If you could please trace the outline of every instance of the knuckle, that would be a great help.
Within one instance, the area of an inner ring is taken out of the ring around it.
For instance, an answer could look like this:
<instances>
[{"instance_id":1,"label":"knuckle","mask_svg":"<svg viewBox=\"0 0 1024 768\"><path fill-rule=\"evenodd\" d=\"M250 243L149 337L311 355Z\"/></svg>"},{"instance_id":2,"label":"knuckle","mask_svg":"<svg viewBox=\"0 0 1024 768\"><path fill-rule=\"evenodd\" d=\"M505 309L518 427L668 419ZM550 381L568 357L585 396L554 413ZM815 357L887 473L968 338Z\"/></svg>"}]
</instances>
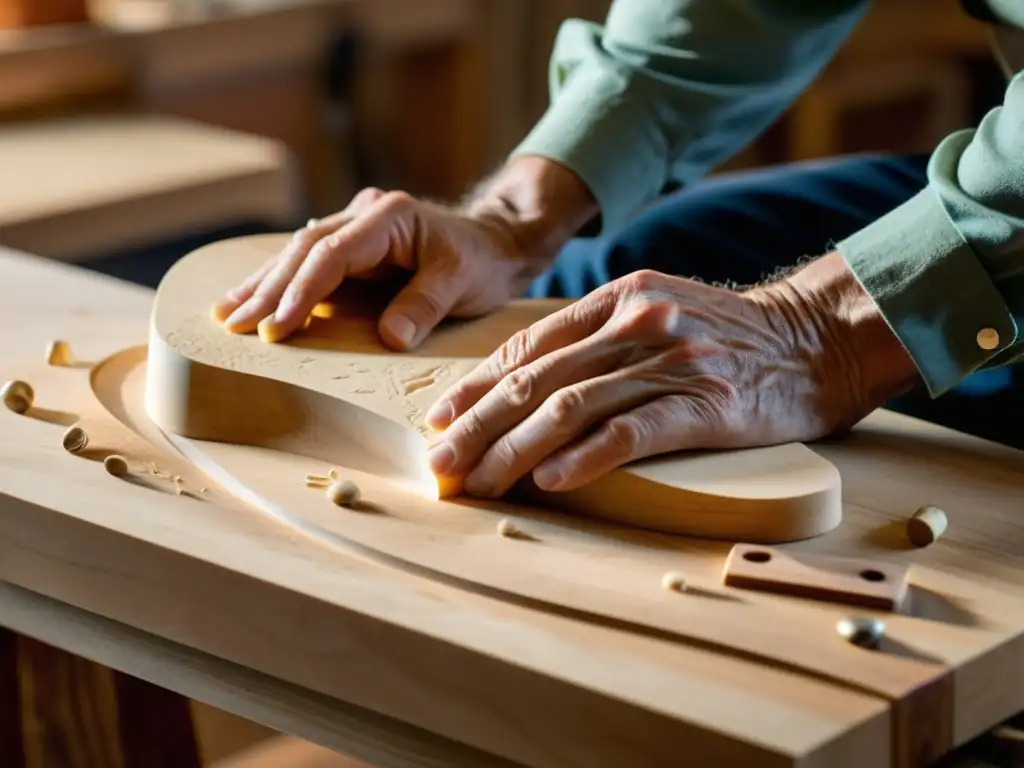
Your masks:
<instances>
[{"instance_id":1,"label":"knuckle","mask_svg":"<svg viewBox=\"0 0 1024 768\"><path fill-rule=\"evenodd\" d=\"M620 335L626 338L647 337L663 335L665 331L666 320L674 309L670 302L660 300L642 299L634 299L626 303L620 311L617 324Z\"/></svg>"},{"instance_id":2,"label":"knuckle","mask_svg":"<svg viewBox=\"0 0 1024 768\"><path fill-rule=\"evenodd\" d=\"M318 241L319 237L318 233L313 229L307 228L303 228L294 232L291 239L291 246L296 249L307 249L312 247Z\"/></svg>"},{"instance_id":3,"label":"knuckle","mask_svg":"<svg viewBox=\"0 0 1024 768\"><path fill-rule=\"evenodd\" d=\"M519 407L528 404L532 399L535 387L535 377L528 369L520 369L510 372L502 381L502 392L505 398L511 405Z\"/></svg>"},{"instance_id":4,"label":"knuckle","mask_svg":"<svg viewBox=\"0 0 1024 768\"><path fill-rule=\"evenodd\" d=\"M341 247L346 236L346 231L340 228L323 237L316 245L316 251L321 257L331 255L337 252Z\"/></svg>"},{"instance_id":5,"label":"knuckle","mask_svg":"<svg viewBox=\"0 0 1024 768\"><path fill-rule=\"evenodd\" d=\"M402 302L404 309L418 317L421 321L430 320L440 320L446 313L446 305L438 291L428 286L424 286L413 292L408 293Z\"/></svg>"},{"instance_id":6,"label":"knuckle","mask_svg":"<svg viewBox=\"0 0 1024 768\"><path fill-rule=\"evenodd\" d=\"M658 291L664 284L664 275L654 270L648 269L642 269L630 274L624 278L626 288L628 293L640 294Z\"/></svg>"},{"instance_id":7,"label":"knuckle","mask_svg":"<svg viewBox=\"0 0 1024 768\"><path fill-rule=\"evenodd\" d=\"M522 456L522 452L508 436L503 436L493 445L491 450L501 463L507 466L515 465Z\"/></svg>"},{"instance_id":8,"label":"knuckle","mask_svg":"<svg viewBox=\"0 0 1024 768\"><path fill-rule=\"evenodd\" d=\"M639 452L642 448L646 437L646 431L636 419L624 417L617 417L607 422L604 429L608 441L616 450L625 455L632 455Z\"/></svg>"},{"instance_id":9,"label":"knuckle","mask_svg":"<svg viewBox=\"0 0 1024 768\"><path fill-rule=\"evenodd\" d=\"M375 202L386 194L384 191L376 187L371 186L363 189L355 196L355 201L360 203L371 202L369 203Z\"/></svg>"},{"instance_id":10,"label":"knuckle","mask_svg":"<svg viewBox=\"0 0 1024 768\"><path fill-rule=\"evenodd\" d=\"M392 192L382 193L377 200L380 204L384 213L391 215L397 215L411 208L415 203L415 197L404 191L390 191Z\"/></svg>"},{"instance_id":11,"label":"knuckle","mask_svg":"<svg viewBox=\"0 0 1024 768\"><path fill-rule=\"evenodd\" d=\"M323 262L332 260L338 256L341 250L344 236L341 231L336 231L318 240L311 248L306 258L307 262Z\"/></svg>"},{"instance_id":12,"label":"knuckle","mask_svg":"<svg viewBox=\"0 0 1024 768\"><path fill-rule=\"evenodd\" d=\"M476 409L471 407L458 419L458 428L457 439L465 447L457 452L461 455L467 450L472 454L483 450L492 442L488 438L486 429Z\"/></svg>"},{"instance_id":13,"label":"knuckle","mask_svg":"<svg viewBox=\"0 0 1024 768\"><path fill-rule=\"evenodd\" d=\"M529 328L519 330L514 334L498 349L495 360L496 367L501 374L505 375L521 366L528 357L532 346L532 338Z\"/></svg>"},{"instance_id":14,"label":"knuckle","mask_svg":"<svg viewBox=\"0 0 1024 768\"><path fill-rule=\"evenodd\" d=\"M586 404L582 393L576 388L568 387L555 392L549 399L548 404L552 421L556 427L561 427L573 428L581 424L584 419Z\"/></svg>"}]
</instances>

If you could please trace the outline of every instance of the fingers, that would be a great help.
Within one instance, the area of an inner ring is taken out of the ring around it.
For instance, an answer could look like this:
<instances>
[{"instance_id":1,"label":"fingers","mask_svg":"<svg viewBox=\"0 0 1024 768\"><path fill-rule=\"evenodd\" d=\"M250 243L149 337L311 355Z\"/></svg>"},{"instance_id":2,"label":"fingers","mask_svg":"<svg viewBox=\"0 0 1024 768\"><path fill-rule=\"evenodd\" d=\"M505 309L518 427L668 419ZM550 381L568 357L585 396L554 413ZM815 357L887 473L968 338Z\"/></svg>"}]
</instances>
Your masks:
<instances>
[{"instance_id":1,"label":"fingers","mask_svg":"<svg viewBox=\"0 0 1024 768\"><path fill-rule=\"evenodd\" d=\"M506 433L532 414L556 391L565 392L578 382L603 375L616 366L622 353L596 335L543 357L512 372L452 424L439 442L434 445L428 456L432 471L439 476L464 476L472 470L481 458L491 456L490 467L499 469L521 457L513 455L521 440L510 441ZM504 476L491 478L491 473L485 472L477 477L484 482L479 485L510 485L512 481L504 484ZM546 408L540 421L550 425L551 408ZM573 417L582 417L577 400L571 409ZM560 408L558 399L555 416L570 408ZM569 425L559 424L553 428L560 430ZM497 462L492 455L496 449L499 455ZM522 472L528 471L530 467L523 467Z\"/></svg>"},{"instance_id":2,"label":"fingers","mask_svg":"<svg viewBox=\"0 0 1024 768\"><path fill-rule=\"evenodd\" d=\"M380 264L392 250L393 233L408 231L416 226L408 220L416 216L411 199L406 195L393 194L383 196L366 205L356 218L318 240L287 282L272 317L268 317L260 330L270 341L285 338L303 326L312 313L315 306L337 289L348 276L367 272Z\"/></svg>"},{"instance_id":3,"label":"fingers","mask_svg":"<svg viewBox=\"0 0 1024 768\"><path fill-rule=\"evenodd\" d=\"M554 453L582 437L596 424L670 391L669 385L662 379L645 377L634 368L613 371L557 390L535 411L492 444L464 481L464 489L474 496L499 497Z\"/></svg>"},{"instance_id":4,"label":"fingers","mask_svg":"<svg viewBox=\"0 0 1024 768\"><path fill-rule=\"evenodd\" d=\"M426 414L426 424L435 429L445 429L465 413L509 374L555 351L573 344L597 332L612 315L615 307L615 296L608 291L599 290L516 333L484 361L445 392Z\"/></svg>"},{"instance_id":5,"label":"fingers","mask_svg":"<svg viewBox=\"0 0 1024 768\"><path fill-rule=\"evenodd\" d=\"M540 463L533 472L533 480L542 490L565 491L576 489L624 465L643 458L667 452L697 448L712 449L725 447L728 438L725 429L702 398L686 395L667 395L610 418L589 436L560 450Z\"/></svg>"},{"instance_id":6,"label":"fingers","mask_svg":"<svg viewBox=\"0 0 1024 768\"><path fill-rule=\"evenodd\" d=\"M260 323L277 311L287 289L311 251L321 239L342 227L384 194L380 190L369 188L361 191L344 210L320 220L310 220L307 226L297 231L283 251L269 260L241 284L227 293L224 299L214 305L211 311L214 318L225 326L227 330L238 333L247 333L257 328Z\"/></svg>"},{"instance_id":7,"label":"fingers","mask_svg":"<svg viewBox=\"0 0 1024 768\"><path fill-rule=\"evenodd\" d=\"M294 236L289 244L260 281L252 293L224 322L225 328L234 333L248 333L253 331L264 318L273 313L284 291L302 263L315 237L314 233L302 229Z\"/></svg>"},{"instance_id":8,"label":"fingers","mask_svg":"<svg viewBox=\"0 0 1024 768\"><path fill-rule=\"evenodd\" d=\"M264 263L259 269L240 284L229 291L221 301L214 304L211 310L212 315L216 321L223 324L238 308L250 298L267 274L273 269L279 257L275 255Z\"/></svg>"},{"instance_id":9,"label":"fingers","mask_svg":"<svg viewBox=\"0 0 1024 768\"><path fill-rule=\"evenodd\" d=\"M422 267L390 303L382 314L379 324L379 332L385 344L396 350L405 351L416 347L449 313L462 294L464 277L447 264L441 261Z\"/></svg>"}]
</instances>

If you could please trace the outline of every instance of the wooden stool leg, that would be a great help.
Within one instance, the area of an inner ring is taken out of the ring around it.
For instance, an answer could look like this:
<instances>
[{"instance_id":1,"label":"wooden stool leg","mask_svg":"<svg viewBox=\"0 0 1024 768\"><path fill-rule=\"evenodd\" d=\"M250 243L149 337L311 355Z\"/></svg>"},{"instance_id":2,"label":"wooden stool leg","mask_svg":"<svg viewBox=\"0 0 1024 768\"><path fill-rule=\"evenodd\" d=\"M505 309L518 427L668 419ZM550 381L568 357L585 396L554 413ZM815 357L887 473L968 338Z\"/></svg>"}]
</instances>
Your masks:
<instances>
[{"instance_id":1,"label":"wooden stool leg","mask_svg":"<svg viewBox=\"0 0 1024 768\"><path fill-rule=\"evenodd\" d=\"M23 747L21 723L17 646L19 638L13 633L0 628L0 768L21 768L25 761Z\"/></svg>"},{"instance_id":2,"label":"wooden stool leg","mask_svg":"<svg viewBox=\"0 0 1024 768\"><path fill-rule=\"evenodd\" d=\"M0 737L4 746L0 760L2 768L185 768L199 768L200 760L192 726L188 699L36 641L0 629ZM6 748L8 743L20 744L17 757ZM20 721L17 726L10 724L15 718ZM13 657L16 668L11 672Z\"/></svg>"},{"instance_id":3,"label":"wooden stool leg","mask_svg":"<svg viewBox=\"0 0 1024 768\"><path fill-rule=\"evenodd\" d=\"M126 768L200 768L198 748L188 699L165 689L160 688L138 678L116 672L116 685L120 706L120 728L122 751Z\"/></svg>"}]
</instances>

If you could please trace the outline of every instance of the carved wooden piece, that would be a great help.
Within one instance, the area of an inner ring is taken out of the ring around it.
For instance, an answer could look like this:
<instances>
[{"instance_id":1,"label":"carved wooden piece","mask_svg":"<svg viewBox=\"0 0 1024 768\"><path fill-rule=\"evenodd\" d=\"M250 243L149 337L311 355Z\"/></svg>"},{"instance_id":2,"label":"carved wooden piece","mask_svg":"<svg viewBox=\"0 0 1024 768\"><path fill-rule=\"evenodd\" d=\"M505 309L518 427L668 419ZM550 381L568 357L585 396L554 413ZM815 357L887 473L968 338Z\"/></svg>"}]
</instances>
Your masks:
<instances>
[{"instance_id":1,"label":"carved wooden piece","mask_svg":"<svg viewBox=\"0 0 1024 768\"><path fill-rule=\"evenodd\" d=\"M899 611L902 607L908 590L908 573L906 567L864 559L783 552L776 548L738 544L732 548L723 568L723 582L727 585L745 589L772 591L777 593L852 604L887 611Z\"/></svg>"},{"instance_id":2,"label":"carved wooden piece","mask_svg":"<svg viewBox=\"0 0 1024 768\"><path fill-rule=\"evenodd\" d=\"M444 390L515 332L563 305L564 301L519 302L486 318L444 325L417 352L399 356L384 348L376 334L376 304L363 286L336 301L302 333L282 344L263 344L256 335L230 335L210 318L209 305L280 249L286 241L281 235L230 240L200 250L183 259L166 275L157 295L151 330L146 400L149 416L166 431L187 437L272 448L391 479L431 498L448 495L448 489L429 472L425 456L432 434L423 421L427 409ZM789 541L817 536L835 527L841 519L840 478L834 466L803 445L793 444L739 451L678 454L637 462L570 493L545 493L526 487L531 496L545 504L647 528L718 538L763 542Z\"/></svg>"}]
</instances>

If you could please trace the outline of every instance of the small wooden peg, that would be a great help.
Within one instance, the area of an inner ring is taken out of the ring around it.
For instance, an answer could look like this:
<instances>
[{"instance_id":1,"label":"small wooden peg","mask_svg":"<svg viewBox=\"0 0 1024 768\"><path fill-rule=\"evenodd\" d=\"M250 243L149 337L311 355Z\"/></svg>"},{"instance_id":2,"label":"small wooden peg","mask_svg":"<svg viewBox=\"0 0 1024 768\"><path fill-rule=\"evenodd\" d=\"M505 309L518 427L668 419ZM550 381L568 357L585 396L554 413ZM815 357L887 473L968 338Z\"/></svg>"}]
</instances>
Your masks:
<instances>
[{"instance_id":1,"label":"small wooden peg","mask_svg":"<svg viewBox=\"0 0 1024 768\"><path fill-rule=\"evenodd\" d=\"M676 572L669 572L663 575L662 586L665 590L671 591L682 592L687 592L687 583L683 574Z\"/></svg>"},{"instance_id":2,"label":"small wooden peg","mask_svg":"<svg viewBox=\"0 0 1024 768\"><path fill-rule=\"evenodd\" d=\"M62 444L65 450L72 453L75 453L85 449L88 444L88 435L80 426L72 426L63 434Z\"/></svg>"},{"instance_id":3,"label":"small wooden peg","mask_svg":"<svg viewBox=\"0 0 1024 768\"><path fill-rule=\"evenodd\" d=\"M129 470L127 461L122 457L118 455L109 455L104 460L103 464L106 471L110 474L116 477L122 477L128 474Z\"/></svg>"},{"instance_id":4,"label":"small wooden peg","mask_svg":"<svg viewBox=\"0 0 1024 768\"><path fill-rule=\"evenodd\" d=\"M360 490L354 482L348 479L339 479L331 483L326 490L326 494L332 503L338 506L348 507L352 506L358 502L361 496Z\"/></svg>"},{"instance_id":5,"label":"small wooden peg","mask_svg":"<svg viewBox=\"0 0 1024 768\"><path fill-rule=\"evenodd\" d=\"M919 547L927 546L935 542L946 530L948 522L945 512L940 508L930 505L926 505L917 510L907 522L906 529L906 534L911 543Z\"/></svg>"},{"instance_id":6,"label":"small wooden peg","mask_svg":"<svg viewBox=\"0 0 1024 768\"><path fill-rule=\"evenodd\" d=\"M46 352L47 363L51 366L67 366L71 364L72 360L72 356L69 344L65 341L61 340L54 340L49 343Z\"/></svg>"},{"instance_id":7,"label":"small wooden peg","mask_svg":"<svg viewBox=\"0 0 1024 768\"><path fill-rule=\"evenodd\" d=\"M0 397L7 408L12 411L19 414L24 414L32 407L34 400L34 391L30 384L23 381L16 380L6 382L0 392Z\"/></svg>"}]
</instances>

